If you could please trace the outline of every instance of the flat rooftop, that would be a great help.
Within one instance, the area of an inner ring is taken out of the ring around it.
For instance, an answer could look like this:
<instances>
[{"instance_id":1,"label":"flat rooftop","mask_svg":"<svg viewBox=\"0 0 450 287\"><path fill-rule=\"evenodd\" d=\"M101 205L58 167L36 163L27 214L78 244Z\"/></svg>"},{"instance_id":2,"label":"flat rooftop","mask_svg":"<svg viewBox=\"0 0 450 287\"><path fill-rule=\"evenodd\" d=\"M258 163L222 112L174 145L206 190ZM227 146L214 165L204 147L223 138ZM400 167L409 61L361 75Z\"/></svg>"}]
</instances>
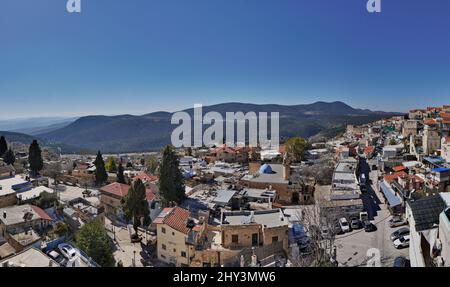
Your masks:
<instances>
[{"instance_id":1,"label":"flat rooftop","mask_svg":"<svg viewBox=\"0 0 450 287\"><path fill-rule=\"evenodd\" d=\"M243 180L247 180L251 182L273 183L288 184L289 182L290 181L284 179L283 176L283 165L281 164L270 164L273 173L257 173L259 174L253 176L249 175L244 177Z\"/></svg>"},{"instance_id":2,"label":"flat rooftop","mask_svg":"<svg viewBox=\"0 0 450 287\"><path fill-rule=\"evenodd\" d=\"M34 248L30 248L20 253L8 258L0 263L2 265L7 261L10 265L8 266L15 267L59 267L59 264L57 263L41 251Z\"/></svg>"},{"instance_id":3,"label":"flat rooftop","mask_svg":"<svg viewBox=\"0 0 450 287\"><path fill-rule=\"evenodd\" d=\"M342 161L341 161L336 165L335 169L335 173L349 173L354 174L356 170L356 162Z\"/></svg>"},{"instance_id":4,"label":"flat rooftop","mask_svg":"<svg viewBox=\"0 0 450 287\"><path fill-rule=\"evenodd\" d=\"M275 197L275 193L277 193L273 190L263 189L249 188L245 188L239 192L239 195L246 197L253 198L268 198Z\"/></svg>"},{"instance_id":5,"label":"flat rooftop","mask_svg":"<svg viewBox=\"0 0 450 287\"><path fill-rule=\"evenodd\" d=\"M266 228L282 226L289 225L287 220L280 209L274 209L272 210L251 211L223 212L223 218L222 222L225 224L232 225L259 224L263 225Z\"/></svg>"},{"instance_id":6,"label":"flat rooftop","mask_svg":"<svg viewBox=\"0 0 450 287\"><path fill-rule=\"evenodd\" d=\"M17 175L16 176L8 178L2 179L0 181L0 196L1 196L14 193L17 192L11 188L15 185L27 183L21 176Z\"/></svg>"}]
</instances>

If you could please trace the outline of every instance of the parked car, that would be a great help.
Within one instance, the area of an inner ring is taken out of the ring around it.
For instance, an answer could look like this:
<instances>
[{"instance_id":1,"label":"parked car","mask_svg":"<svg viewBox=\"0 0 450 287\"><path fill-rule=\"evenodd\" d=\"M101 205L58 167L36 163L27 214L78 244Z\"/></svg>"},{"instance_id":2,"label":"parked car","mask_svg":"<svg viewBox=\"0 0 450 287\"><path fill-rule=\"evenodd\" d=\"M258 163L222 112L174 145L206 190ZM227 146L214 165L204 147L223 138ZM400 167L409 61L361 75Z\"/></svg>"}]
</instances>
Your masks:
<instances>
[{"instance_id":1,"label":"parked car","mask_svg":"<svg viewBox=\"0 0 450 287\"><path fill-rule=\"evenodd\" d=\"M350 226L346 218L340 218L339 220L339 224L343 233L352 231L351 230Z\"/></svg>"},{"instance_id":2,"label":"parked car","mask_svg":"<svg viewBox=\"0 0 450 287\"><path fill-rule=\"evenodd\" d=\"M399 238L403 236L411 234L410 233L410 231L408 227L403 227L393 232L390 237L391 241L394 241Z\"/></svg>"},{"instance_id":3,"label":"parked car","mask_svg":"<svg viewBox=\"0 0 450 287\"><path fill-rule=\"evenodd\" d=\"M368 220L368 213L366 212L360 212L359 215L360 218L359 218L361 222L365 222L363 221Z\"/></svg>"},{"instance_id":4,"label":"parked car","mask_svg":"<svg viewBox=\"0 0 450 287\"><path fill-rule=\"evenodd\" d=\"M362 224L360 220L358 218L354 217L352 219L351 217L350 223L350 227L353 229L358 229L362 228Z\"/></svg>"},{"instance_id":5,"label":"parked car","mask_svg":"<svg viewBox=\"0 0 450 287\"><path fill-rule=\"evenodd\" d=\"M406 224L407 223L406 220L403 219L399 216L394 216L393 218L389 220L389 225L391 228L401 226Z\"/></svg>"},{"instance_id":6,"label":"parked car","mask_svg":"<svg viewBox=\"0 0 450 287\"><path fill-rule=\"evenodd\" d=\"M334 227L334 233L337 234L343 234L344 232L341 227L340 224L339 220L338 222L337 220Z\"/></svg>"},{"instance_id":7,"label":"parked car","mask_svg":"<svg viewBox=\"0 0 450 287\"><path fill-rule=\"evenodd\" d=\"M364 220L366 221L363 221L363 227L366 233L367 232L372 232L377 230L377 227L372 223L368 220Z\"/></svg>"},{"instance_id":8,"label":"parked car","mask_svg":"<svg viewBox=\"0 0 450 287\"><path fill-rule=\"evenodd\" d=\"M61 243L63 244L59 244L58 247L59 250L63 256L70 260L71 259L77 256L77 252L76 249L69 244L65 243Z\"/></svg>"},{"instance_id":9,"label":"parked car","mask_svg":"<svg viewBox=\"0 0 450 287\"><path fill-rule=\"evenodd\" d=\"M406 247L410 246L409 245L410 239L410 235L405 235L407 236L403 236L397 239L393 242L394 247L398 249Z\"/></svg>"},{"instance_id":10,"label":"parked car","mask_svg":"<svg viewBox=\"0 0 450 287\"><path fill-rule=\"evenodd\" d=\"M54 250L47 252L47 255L55 261L62 266L65 266L66 259L61 254Z\"/></svg>"},{"instance_id":11,"label":"parked car","mask_svg":"<svg viewBox=\"0 0 450 287\"><path fill-rule=\"evenodd\" d=\"M410 260L407 259L407 258L400 256L394 259L394 262L393 267L410 267Z\"/></svg>"}]
</instances>

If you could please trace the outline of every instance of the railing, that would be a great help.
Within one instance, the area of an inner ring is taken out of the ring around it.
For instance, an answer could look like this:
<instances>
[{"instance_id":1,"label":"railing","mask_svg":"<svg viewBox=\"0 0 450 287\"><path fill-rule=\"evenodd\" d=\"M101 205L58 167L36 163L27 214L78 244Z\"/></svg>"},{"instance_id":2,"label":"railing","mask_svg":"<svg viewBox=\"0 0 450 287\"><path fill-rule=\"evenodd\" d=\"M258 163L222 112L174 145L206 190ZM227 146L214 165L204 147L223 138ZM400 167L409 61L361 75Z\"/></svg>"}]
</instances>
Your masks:
<instances>
[{"instance_id":1,"label":"railing","mask_svg":"<svg viewBox=\"0 0 450 287\"><path fill-rule=\"evenodd\" d=\"M253 247L246 247L241 250L235 257L228 259L224 261L224 266L230 267L235 266L240 266L241 262L241 257L244 256L244 265L248 267L251 263L251 258L254 253L256 256L258 261L261 261L269 257L274 255L281 254L285 255L285 251L283 247L283 243L281 240L280 242L276 242L269 245Z\"/></svg>"}]
</instances>

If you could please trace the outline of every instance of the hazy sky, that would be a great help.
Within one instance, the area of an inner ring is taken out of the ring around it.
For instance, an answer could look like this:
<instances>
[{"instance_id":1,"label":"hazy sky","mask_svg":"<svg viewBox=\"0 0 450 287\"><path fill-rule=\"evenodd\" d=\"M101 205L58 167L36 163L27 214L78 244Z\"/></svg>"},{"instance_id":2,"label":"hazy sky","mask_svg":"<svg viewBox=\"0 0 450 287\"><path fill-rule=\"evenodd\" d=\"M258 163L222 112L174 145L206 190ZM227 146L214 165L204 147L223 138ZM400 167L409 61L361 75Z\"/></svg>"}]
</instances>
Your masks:
<instances>
[{"instance_id":1,"label":"hazy sky","mask_svg":"<svg viewBox=\"0 0 450 287\"><path fill-rule=\"evenodd\" d=\"M382 0L382 13L377 15L369 14L365 11L366 0L82 0L82 13L78 15L66 13L66 0L0 0L0 118L12 117L134 113L141 114L158 110L174 110L190 107L195 103L208 104L233 101L260 103L296 104L340 100L356 107L394 111L404 111L410 108L432 105L450 104L450 0Z\"/></svg>"}]
</instances>

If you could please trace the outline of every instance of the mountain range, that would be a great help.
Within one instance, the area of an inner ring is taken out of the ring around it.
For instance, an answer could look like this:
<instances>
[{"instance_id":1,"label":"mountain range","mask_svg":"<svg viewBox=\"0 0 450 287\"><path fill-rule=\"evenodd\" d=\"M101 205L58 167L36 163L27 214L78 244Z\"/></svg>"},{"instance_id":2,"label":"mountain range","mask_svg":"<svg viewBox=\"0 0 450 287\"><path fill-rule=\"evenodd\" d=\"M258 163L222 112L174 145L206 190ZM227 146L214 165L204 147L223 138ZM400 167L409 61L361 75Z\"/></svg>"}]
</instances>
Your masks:
<instances>
[{"instance_id":1,"label":"mountain range","mask_svg":"<svg viewBox=\"0 0 450 287\"><path fill-rule=\"evenodd\" d=\"M168 112L156 112L143 115L89 116L79 118L70 123L58 128L45 131L35 135L52 146L61 144L91 151L99 150L110 153L131 152L139 152L159 149L170 143L171 132L176 126L170 124L172 113ZM310 137L319 136L331 137L344 130L347 124L362 124L399 114L395 113L356 109L340 101L328 103L320 102L304 105L279 105L271 104L261 105L241 103L227 103L208 106L203 107L203 114L212 111L219 112L224 118L226 112L269 112L280 112L280 136L281 140L294 136ZM192 116L193 108L184 110Z\"/></svg>"}]
</instances>

